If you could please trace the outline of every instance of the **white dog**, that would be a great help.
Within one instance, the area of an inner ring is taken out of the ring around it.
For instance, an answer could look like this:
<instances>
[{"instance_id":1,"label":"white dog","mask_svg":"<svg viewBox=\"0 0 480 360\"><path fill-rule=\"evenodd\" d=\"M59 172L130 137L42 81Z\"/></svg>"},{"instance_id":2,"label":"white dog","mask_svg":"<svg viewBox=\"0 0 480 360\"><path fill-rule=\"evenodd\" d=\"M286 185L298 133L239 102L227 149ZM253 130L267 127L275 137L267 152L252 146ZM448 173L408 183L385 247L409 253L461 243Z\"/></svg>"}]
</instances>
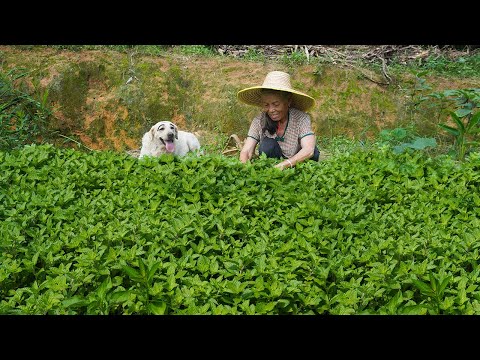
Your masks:
<instances>
[{"instance_id":1,"label":"white dog","mask_svg":"<svg viewBox=\"0 0 480 360\"><path fill-rule=\"evenodd\" d=\"M186 155L190 151L194 151L200 149L200 143L197 137L192 133L178 130L178 127L173 123L169 121L161 121L153 125L149 131L142 136L142 146L140 152L139 158L146 156L160 156L161 154L170 153L181 157Z\"/></svg>"}]
</instances>

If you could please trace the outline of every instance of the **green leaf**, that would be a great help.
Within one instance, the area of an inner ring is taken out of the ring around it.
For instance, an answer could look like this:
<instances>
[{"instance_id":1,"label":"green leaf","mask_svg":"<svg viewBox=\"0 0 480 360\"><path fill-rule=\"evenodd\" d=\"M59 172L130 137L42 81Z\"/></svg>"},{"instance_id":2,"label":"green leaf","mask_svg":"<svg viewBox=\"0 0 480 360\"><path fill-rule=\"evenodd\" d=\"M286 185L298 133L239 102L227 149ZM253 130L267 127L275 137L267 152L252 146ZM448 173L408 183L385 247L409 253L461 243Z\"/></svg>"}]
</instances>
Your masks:
<instances>
[{"instance_id":1,"label":"green leaf","mask_svg":"<svg viewBox=\"0 0 480 360\"><path fill-rule=\"evenodd\" d=\"M110 294L110 301L113 303L117 304L119 303L123 303L129 300L130 296L130 291L117 291Z\"/></svg>"},{"instance_id":2,"label":"green leaf","mask_svg":"<svg viewBox=\"0 0 480 360\"><path fill-rule=\"evenodd\" d=\"M72 297L62 301L62 305L66 308L73 307L73 308L82 306L86 304L86 301L80 296L76 295Z\"/></svg>"},{"instance_id":3,"label":"green leaf","mask_svg":"<svg viewBox=\"0 0 480 360\"><path fill-rule=\"evenodd\" d=\"M146 270L146 266L142 258L138 258L138 261L140 270L140 274L142 279L146 279L147 277Z\"/></svg>"},{"instance_id":4,"label":"green leaf","mask_svg":"<svg viewBox=\"0 0 480 360\"><path fill-rule=\"evenodd\" d=\"M467 109L461 108L463 109L459 109L455 111L455 114L460 118L468 115L472 113L472 111L471 109Z\"/></svg>"},{"instance_id":5,"label":"green leaf","mask_svg":"<svg viewBox=\"0 0 480 360\"><path fill-rule=\"evenodd\" d=\"M453 120L457 125L458 126L458 130L460 133L464 133L465 132L465 128L464 124L460 118L454 112L450 112L450 114Z\"/></svg>"},{"instance_id":6,"label":"green leaf","mask_svg":"<svg viewBox=\"0 0 480 360\"><path fill-rule=\"evenodd\" d=\"M443 293L451 278L451 276L447 276L442 282L439 287L438 292L439 295L443 294Z\"/></svg>"},{"instance_id":7,"label":"green leaf","mask_svg":"<svg viewBox=\"0 0 480 360\"><path fill-rule=\"evenodd\" d=\"M138 271L135 269L127 265L125 265L121 267L129 277L133 280L139 282L141 282L142 279Z\"/></svg>"},{"instance_id":8,"label":"green leaf","mask_svg":"<svg viewBox=\"0 0 480 360\"><path fill-rule=\"evenodd\" d=\"M439 124L439 128L440 127L445 130L451 134L455 136L459 136L460 135L460 131L459 130L444 124Z\"/></svg>"},{"instance_id":9,"label":"green leaf","mask_svg":"<svg viewBox=\"0 0 480 360\"><path fill-rule=\"evenodd\" d=\"M457 296L458 298L458 303L461 305L466 301L468 300L468 297L466 292L465 289L459 289Z\"/></svg>"},{"instance_id":10,"label":"green leaf","mask_svg":"<svg viewBox=\"0 0 480 360\"><path fill-rule=\"evenodd\" d=\"M157 302L152 302L148 304L148 309L149 313L156 315L164 315L166 308L167 307L165 302L161 301L155 301Z\"/></svg>"},{"instance_id":11,"label":"green leaf","mask_svg":"<svg viewBox=\"0 0 480 360\"><path fill-rule=\"evenodd\" d=\"M429 309L422 305L413 305L411 306L407 306L402 309L399 312L399 314L410 315L425 315Z\"/></svg>"},{"instance_id":12,"label":"green leaf","mask_svg":"<svg viewBox=\"0 0 480 360\"><path fill-rule=\"evenodd\" d=\"M459 94L458 90L454 90L448 89L450 90L445 90L443 93L443 95L447 97L456 96Z\"/></svg>"},{"instance_id":13,"label":"green leaf","mask_svg":"<svg viewBox=\"0 0 480 360\"><path fill-rule=\"evenodd\" d=\"M437 144L435 138L421 138L417 137L413 142L409 144L409 147L421 150L427 147L436 147Z\"/></svg>"},{"instance_id":14,"label":"green leaf","mask_svg":"<svg viewBox=\"0 0 480 360\"><path fill-rule=\"evenodd\" d=\"M444 299L443 300L440 304L440 308L444 310L446 310L451 309L455 302L455 298L452 296L453 297L448 297Z\"/></svg>"},{"instance_id":15,"label":"green leaf","mask_svg":"<svg viewBox=\"0 0 480 360\"><path fill-rule=\"evenodd\" d=\"M148 276L147 280L149 283L151 282L156 271L162 263L160 261L156 261L151 267L148 272Z\"/></svg>"},{"instance_id":16,"label":"green leaf","mask_svg":"<svg viewBox=\"0 0 480 360\"><path fill-rule=\"evenodd\" d=\"M397 308L401 303L403 300L402 292L400 291L398 291L392 299L388 302L386 306L389 314L395 314L397 310Z\"/></svg>"},{"instance_id":17,"label":"green leaf","mask_svg":"<svg viewBox=\"0 0 480 360\"><path fill-rule=\"evenodd\" d=\"M38 260L38 259L40 252L36 252L32 258L32 265L35 266Z\"/></svg>"},{"instance_id":18,"label":"green leaf","mask_svg":"<svg viewBox=\"0 0 480 360\"><path fill-rule=\"evenodd\" d=\"M413 284L420 290L422 294L429 296L435 296L435 294L432 290L430 286L425 283L421 281L416 279L412 279Z\"/></svg>"},{"instance_id":19,"label":"green leaf","mask_svg":"<svg viewBox=\"0 0 480 360\"><path fill-rule=\"evenodd\" d=\"M393 147L393 151L395 154L399 154L403 152L408 146L408 144L406 143L402 143L404 144L397 145Z\"/></svg>"},{"instance_id":20,"label":"green leaf","mask_svg":"<svg viewBox=\"0 0 480 360\"><path fill-rule=\"evenodd\" d=\"M480 120L480 111L473 115L469 122L467 126L467 130L470 134L471 132L471 130L473 129L477 130L474 132L478 132L480 129L478 126L477 126Z\"/></svg>"},{"instance_id":21,"label":"green leaf","mask_svg":"<svg viewBox=\"0 0 480 360\"><path fill-rule=\"evenodd\" d=\"M103 299L105 297L107 290L112 288L112 282L110 276L108 276L102 283L97 290L97 295L98 293L99 297Z\"/></svg>"},{"instance_id":22,"label":"green leaf","mask_svg":"<svg viewBox=\"0 0 480 360\"><path fill-rule=\"evenodd\" d=\"M291 300L285 299L279 299L277 302L278 306L281 308L285 308L289 306L291 302L289 301Z\"/></svg>"}]
</instances>

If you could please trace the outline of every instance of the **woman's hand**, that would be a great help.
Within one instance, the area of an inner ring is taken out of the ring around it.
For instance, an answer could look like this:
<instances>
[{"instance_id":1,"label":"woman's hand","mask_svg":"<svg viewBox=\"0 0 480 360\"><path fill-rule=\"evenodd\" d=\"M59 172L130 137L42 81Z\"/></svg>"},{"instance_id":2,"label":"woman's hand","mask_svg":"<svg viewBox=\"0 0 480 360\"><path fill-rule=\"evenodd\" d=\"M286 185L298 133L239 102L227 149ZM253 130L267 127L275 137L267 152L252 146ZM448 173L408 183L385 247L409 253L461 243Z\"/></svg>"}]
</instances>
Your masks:
<instances>
[{"instance_id":1,"label":"woman's hand","mask_svg":"<svg viewBox=\"0 0 480 360\"><path fill-rule=\"evenodd\" d=\"M315 138L314 134L309 136L306 136L301 139L301 150L291 158L282 161L274 166L282 170L289 167L294 167L298 163L311 158L314 154L315 142Z\"/></svg>"},{"instance_id":2,"label":"woman's hand","mask_svg":"<svg viewBox=\"0 0 480 360\"><path fill-rule=\"evenodd\" d=\"M251 137L247 137L244 142L244 143L243 147L240 152L239 159L242 163L245 163L252 158L254 152L257 144L257 141Z\"/></svg>"},{"instance_id":3,"label":"woman's hand","mask_svg":"<svg viewBox=\"0 0 480 360\"><path fill-rule=\"evenodd\" d=\"M287 159L275 165L274 167L279 169L282 170L286 168L294 167L293 166L293 162L289 159Z\"/></svg>"}]
</instances>

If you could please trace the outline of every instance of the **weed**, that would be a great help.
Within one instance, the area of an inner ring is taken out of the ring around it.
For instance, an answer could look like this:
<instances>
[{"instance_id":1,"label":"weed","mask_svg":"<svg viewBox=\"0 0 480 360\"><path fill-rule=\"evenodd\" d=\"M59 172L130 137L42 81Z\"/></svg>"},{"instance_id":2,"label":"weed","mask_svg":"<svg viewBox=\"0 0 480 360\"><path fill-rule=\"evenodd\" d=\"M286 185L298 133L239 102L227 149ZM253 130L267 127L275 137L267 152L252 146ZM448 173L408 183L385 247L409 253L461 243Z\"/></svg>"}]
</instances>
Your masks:
<instances>
[{"instance_id":1,"label":"weed","mask_svg":"<svg viewBox=\"0 0 480 360\"><path fill-rule=\"evenodd\" d=\"M257 49L248 49L244 55L243 54L242 58L249 61L253 61L264 62L266 59L265 55L260 51Z\"/></svg>"},{"instance_id":2,"label":"weed","mask_svg":"<svg viewBox=\"0 0 480 360\"><path fill-rule=\"evenodd\" d=\"M304 52L300 51L294 51L289 54L285 54L280 57L280 62L288 66L289 67L295 67L295 66L307 64L309 60Z\"/></svg>"},{"instance_id":3,"label":"weed","mask_svg":"<svg viewBox=\"0 0 480 360\"><path fill-rule=\"evenodd\" d=\"M41 138L47 136L48 130L47 129L48 119L52 112L46 106L48 91L44 92L39 101L29 94L15 89L13 85L14 81L26 75L23 69L12 69L6 74L0 73L0 149L7 150L18 148L26 144L41 142Z\"/></svg>"},{"instance_id":4,"label":"weed","mask_svg":"<svg viewBox=\"0 0 480 360\"><path fill-rule=\"evenodd\" d=\"M441 75L446 77L469 78L476 78L480 77L480 73L478 70L480 67L480 52L477 50L470 55L452 59L444 55L430 56L424 59L420 58L416 61L412 61L406 64L401 64L395 61L392 62L389 66L390 70L395 73L401 73L407 70L411 72L423 72L424 74L435 75Z\"/></svg>"},{"instance_id":5,"label":"weed","mask_svg":"<svg viewBox=\"0 0 480 360\"><path fill-rule=\"evenodd\" d=\"M444 56L432 57L427 58L424 63L418 64L419 68L427 70L437 74L453 77L480 77L480 73L478 70L480 67L480 52L469 57L459 57L458 59L454 60L449 59Z\"/></svg>"},{"instance_id":6,"label":"weed","mask_svg":"<svg viewBox=\"0 0 480 360\"><path fill-rule=\"evenodd\" d=\"M439 113L446 112L449 116L453 124L441 123L440 127L455 138L455 154L458 160L463 161L468 151L475 149L478 145L477 136L480 129L478 125L480 121L480 113L478 110L480 107L480 89L474 88L469 89L461 89L447 90L440 92L433 92L421 98L422 102L427 102L432 106L436 106Z\"/></svg>"},{"instance_id":7,"label":"weed","mask_svg":"<svg viewBox=\"0 0 480 360\"><path fill-rule=\"evenodd\" d=\"M215 51L213 47L209 46L199 45L182 45L178 47L178 50L181 54L186 55L195 55L210 56L217 55L219 54Z\"/></svg>"}]
</instances>

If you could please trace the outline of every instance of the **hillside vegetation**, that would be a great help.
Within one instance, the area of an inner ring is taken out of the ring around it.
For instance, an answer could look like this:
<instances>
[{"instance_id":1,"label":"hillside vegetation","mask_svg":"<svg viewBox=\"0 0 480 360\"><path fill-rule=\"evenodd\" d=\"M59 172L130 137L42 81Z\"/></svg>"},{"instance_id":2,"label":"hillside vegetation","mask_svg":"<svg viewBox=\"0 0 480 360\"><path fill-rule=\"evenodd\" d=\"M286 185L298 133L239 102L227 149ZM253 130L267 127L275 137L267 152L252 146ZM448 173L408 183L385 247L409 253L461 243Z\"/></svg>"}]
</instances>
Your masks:
<instances>
[{"instance_id":1,"label":"hillside vegetation","mask_svg":"<svg viewBox=\"0 0 480 360\"><path fill-rule=\"evenodd\" d=\"M323 147L331 139L339 136L364 142L378 137L382 130L405 128L411 135L435 137L438 145L452 145L454 138L440 130L439 124L449 121L448 102L421 102L426 94L452 89L479 88L478 70L480 62L477 49L467 52L458 50L448 53L432 47L349 47L293 46L279 47L185 46L169 47L137 46L0 46L0 69L5 83L9 82L21 94L26 94L37 102L44 114L42 137L66 146L81 146L88 149L125 151L139 148L142 134L154 123L162 119L172 120L180 127L197 133L203 145L217 152L221 151L231 133L244 139L250 122L258 110L237 101L236 92L245 87L261 84L267 72L273 70L284 70L291 74L294 87L313 96L318 101L311 113L314 129Z\"/></svg>"}]
</instances>

